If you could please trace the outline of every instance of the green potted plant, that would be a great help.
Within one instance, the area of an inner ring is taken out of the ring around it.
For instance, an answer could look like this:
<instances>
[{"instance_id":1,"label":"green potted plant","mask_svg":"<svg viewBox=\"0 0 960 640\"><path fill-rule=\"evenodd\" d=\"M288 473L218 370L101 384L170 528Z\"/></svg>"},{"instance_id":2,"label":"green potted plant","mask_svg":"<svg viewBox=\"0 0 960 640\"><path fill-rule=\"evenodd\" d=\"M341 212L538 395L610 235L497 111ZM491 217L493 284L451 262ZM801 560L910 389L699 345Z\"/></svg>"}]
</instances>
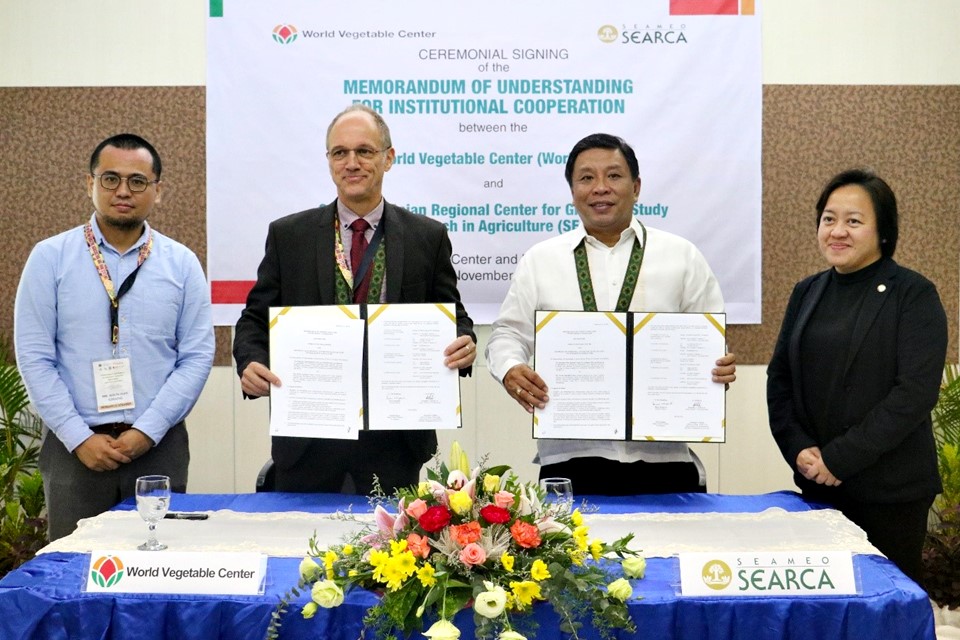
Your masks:
<instances>
[{"instance_id":1,"label":"green potted plant","mask_svg":"<svg viewBox=\"0 0 960 640\"><path fill-rule=\"evenodd\" d=\"M38 467L42 421L31 411L25 386L16 366L9 364L10 347L7 339L0 339L0 461L0 500L2 504L0 511L0 577L30 559L47 542L43 487Z\"/></svg>"},{"instance_id":2,"label":"green potted plant","mask_svg":"<svg viewBox=\"0 0 960 640\"><path fill-rule=\"evenodd\" d=\"M923 578L930 597L940 607L950 609L960 607L960 365L947 364L938 401L932 413L938 455L939 469L944 487L943 492L933 504L931 523L923 551Z\"/></svg>"}]
</instances>

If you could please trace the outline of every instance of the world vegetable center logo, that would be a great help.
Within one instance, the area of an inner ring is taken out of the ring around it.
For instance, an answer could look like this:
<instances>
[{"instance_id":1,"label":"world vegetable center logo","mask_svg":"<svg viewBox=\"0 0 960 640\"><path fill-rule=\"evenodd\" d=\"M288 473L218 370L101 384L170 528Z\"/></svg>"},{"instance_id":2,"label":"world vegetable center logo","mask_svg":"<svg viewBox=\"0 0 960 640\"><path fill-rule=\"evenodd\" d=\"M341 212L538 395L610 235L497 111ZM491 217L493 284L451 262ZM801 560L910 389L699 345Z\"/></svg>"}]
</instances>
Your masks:
<instances>
[{"instance_id":1,"label":"world vegetable center logo","mask_svg":"<svg viewBox=\"0 0 960 640\"><path fill-rule=\"evenodd\" d=\"M113 556L102 556L91 565L91 580L101 588L109 588L114 586L119 583L124 576L125 572L124 566L120 558Z\"/></svg>"},{"instance_id":2,"label":"world vegetable center logo","mask_svg":"<svg viewBox=\"0 0 960 640\"><path fill-rule=\"evenodd\" d=\"M284 44L289 44L295 41L298 36L298 31L294 25L286 24L279 24L273 29L272 36L277 43Z\"/></svg>"}]
</instances>

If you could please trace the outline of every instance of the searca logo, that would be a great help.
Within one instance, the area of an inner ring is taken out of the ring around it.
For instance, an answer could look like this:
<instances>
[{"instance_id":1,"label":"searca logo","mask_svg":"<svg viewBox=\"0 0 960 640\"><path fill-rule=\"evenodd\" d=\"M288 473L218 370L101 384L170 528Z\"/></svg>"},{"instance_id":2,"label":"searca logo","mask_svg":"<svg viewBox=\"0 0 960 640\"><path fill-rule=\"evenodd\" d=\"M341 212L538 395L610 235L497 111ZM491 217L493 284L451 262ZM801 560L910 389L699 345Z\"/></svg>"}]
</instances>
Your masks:
<instances>
[{"instance_id":1,"label":"searca logo","mask_svg":"<svg viewBox=\"0 0 960 640\"><path fill-rule=\"evenodd\" d=\"M647 24L643 25L635 24L631 27L625 24L618 28L611 24L604 24L597 29L597 39L606 44L613 44L618 42L622 44L661 45L687 44L688 40L685 33L686 25L682 24L677 25L671 24Z\"/></svg>"},{"instance_id":2,"label":"searca logo","mask_svg":"<svg viewBox=\"0 0 960 640\"><path fill-rule=\"evenodd\" d=\"M91 567L91 578L96 584L102 588L109 588L115 586L123 577L125 573L124 566L120 558L113 556L102 556Z\"/></svg>"},{"instance_id":3,"label":"searca logo","mask_svg":"<svg viewBox=\"0 0 960 640\"><path fill-rule=\"evenodd\" d=\"M299 35L297 29L294 25L288 24L279 24L273 29L272 36L277 43L284 44L289 44L295 41Z\"/></svg>"}]
</instances>

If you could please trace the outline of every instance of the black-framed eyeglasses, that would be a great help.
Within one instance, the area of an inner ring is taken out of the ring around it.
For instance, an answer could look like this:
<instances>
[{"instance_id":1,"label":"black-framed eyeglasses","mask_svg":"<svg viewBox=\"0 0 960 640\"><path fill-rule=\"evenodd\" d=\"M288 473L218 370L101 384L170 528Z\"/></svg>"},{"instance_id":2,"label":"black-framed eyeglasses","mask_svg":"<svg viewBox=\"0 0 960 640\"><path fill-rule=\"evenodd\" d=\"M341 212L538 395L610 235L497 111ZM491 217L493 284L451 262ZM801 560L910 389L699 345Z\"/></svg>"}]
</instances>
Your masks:
<instances>
[{"instance_id":1,"label":"black-framed eyeglasses","mask_svg":"<svg viewBox=\"0 0 960 640\"><path fill-rule=\"evenodd\" d=\"M355 153L358 161L371 161L379 154L387 151L390 147L379 149L365 146L353 149L337 147L328 151L327 155L334 163L342 163L347 161L351 153Z\"/></svg>"},{"instance_id":2,"label":"black-framed eyeglasses","mask_svg":"<svg viewBox=\"0 0 960 640\"><path fill-rule=\"evenodd\" d=\"M160 180L151 180L145 176L139 174L123 177L111 172L100 174L91 174L93 177L98 178L101 187L107 190L113 191L118 189L123 181L126 181L128 189L132 192L138 193L146 190L150 184L157 184Z\"/></svg>"}]
</instances>

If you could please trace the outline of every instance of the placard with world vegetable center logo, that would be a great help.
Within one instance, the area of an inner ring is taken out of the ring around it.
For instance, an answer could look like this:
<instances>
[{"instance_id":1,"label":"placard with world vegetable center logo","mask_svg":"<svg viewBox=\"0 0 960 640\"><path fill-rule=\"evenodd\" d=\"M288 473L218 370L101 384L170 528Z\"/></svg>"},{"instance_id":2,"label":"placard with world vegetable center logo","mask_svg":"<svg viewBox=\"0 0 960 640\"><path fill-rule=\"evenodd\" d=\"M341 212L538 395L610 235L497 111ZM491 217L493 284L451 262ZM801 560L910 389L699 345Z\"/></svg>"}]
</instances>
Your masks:
<instances>
[{"instance_id":1,"label":"placard with world vegetable center logo","mask_svg":"<svg viewBox=\"0 0 960 640\"><path fill-rule=\"evenodd\" d=\"M93 550L85 588L88 592L147 593L215 594L232 595L259 595L263 593L266 567L266 555L257 553L148 552L135 551Z\"/></svg>"}]
</instances>

